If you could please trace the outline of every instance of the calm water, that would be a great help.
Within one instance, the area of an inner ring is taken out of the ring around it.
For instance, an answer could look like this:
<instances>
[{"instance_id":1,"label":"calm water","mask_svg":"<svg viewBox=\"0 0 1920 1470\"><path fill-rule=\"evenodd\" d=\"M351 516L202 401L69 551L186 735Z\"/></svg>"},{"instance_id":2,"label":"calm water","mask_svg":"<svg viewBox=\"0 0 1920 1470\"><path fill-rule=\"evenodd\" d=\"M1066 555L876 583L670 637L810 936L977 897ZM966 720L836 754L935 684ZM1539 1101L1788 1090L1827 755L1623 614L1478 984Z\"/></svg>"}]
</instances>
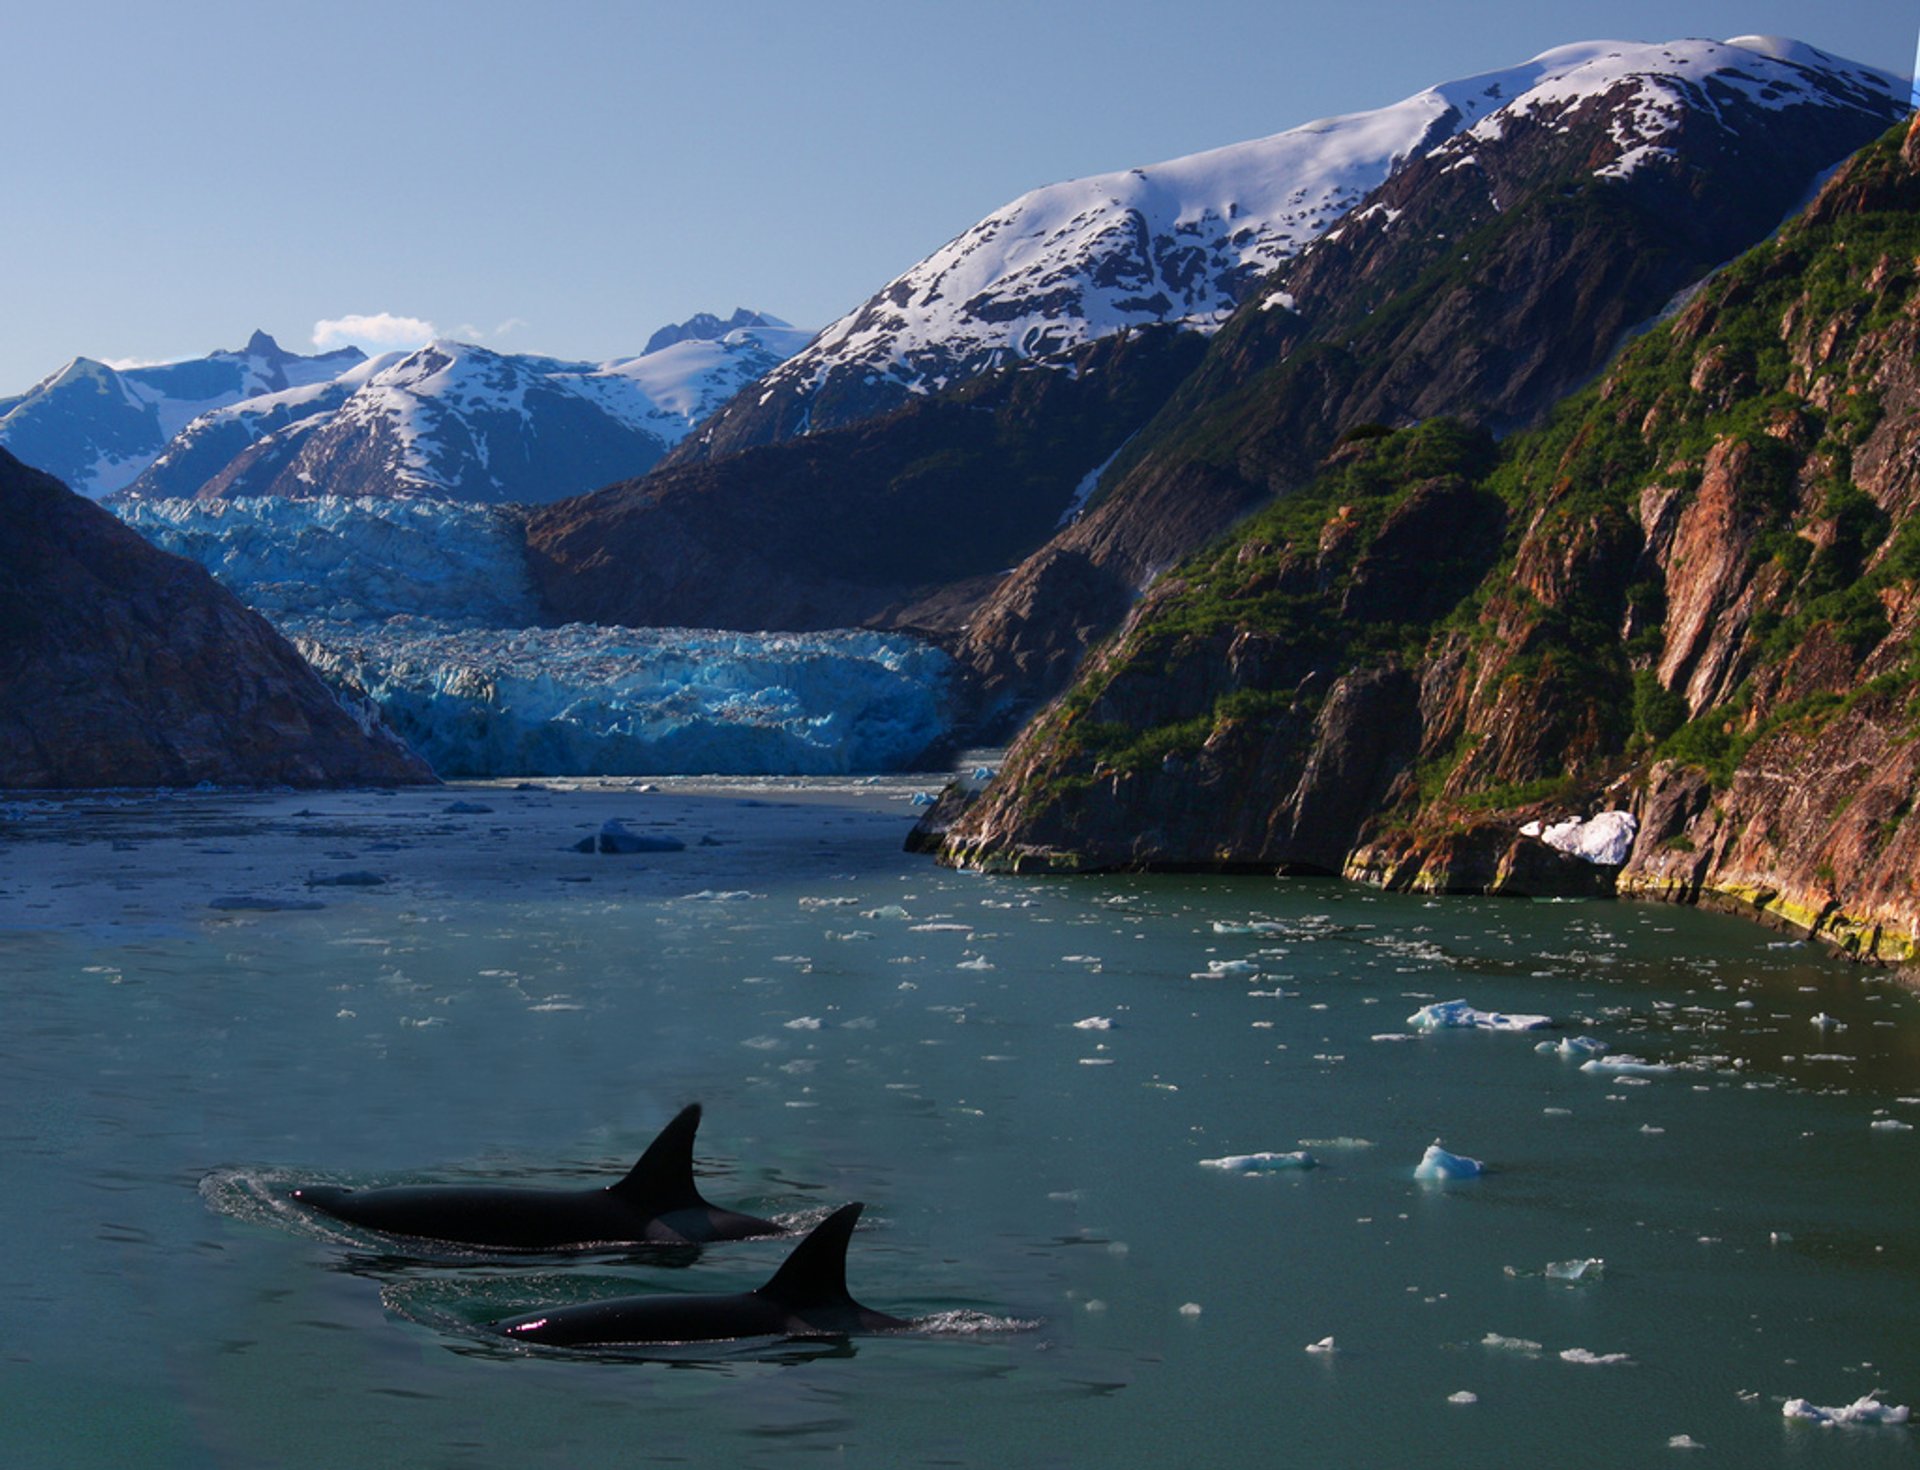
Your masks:
<instances>
[{"instance_id":1,"label":"calm water","mask_svg":"<svg viewBox=\"0 0 1920 1470\"><path fill-rule=\"evenodd\" d=\"M1920 1005L1898 986L1726 918L1645 906L1407 899L1326 882L1157 878L1033 881L954 874L897 853L906 809L883 789L825 797L761 842L646 860L649 882L556 880L330 892L322 911L162 910L111 923L104 876L94 923L28 908L34 863L84 860L39 832L0 850L0 1133L4 1133L0 1462L10 1466L704 1465L1647 1464L1917 1465L1909 1428L1825 1429L1783 1421L1782 1399L1920 1401L1920 1133L1872 1123L1920 1123ZM730 1291L759 1283L785 1252L778 1242L734 1243L685 1258L410 1259L322 1230L272 1202L291 1180L577 1182L622 1171L680 1103L702 1100L704 1188L715 1201L804 1222L851 1198L869 1204L848 1268L860 1300L943 1329L829 1346L745 1345L613 1360L505 1351L474 1324L553 1300L656 1289ZM1678 1070L1634 1079L1587 1074L1518 1033L1407 1034L1416 1007L1451 997L1557 1022ZM1471 1182L1419 1184L1411 1169L1434 1139L1489 1166ZM209 875L246 870L251 830L242 818L193 850ZM1199 1161L1308 1146L1319 1169L1234 1175ZM328 850L341 861L383 845L372 817ZM1548 1263L1601 1258L1597 1279L1554 1280ZM138 833L113 852L95 833L99 868L140 857ZM1257 972L1194 976L1243 959Z\"/></svg>"}]
</instances>

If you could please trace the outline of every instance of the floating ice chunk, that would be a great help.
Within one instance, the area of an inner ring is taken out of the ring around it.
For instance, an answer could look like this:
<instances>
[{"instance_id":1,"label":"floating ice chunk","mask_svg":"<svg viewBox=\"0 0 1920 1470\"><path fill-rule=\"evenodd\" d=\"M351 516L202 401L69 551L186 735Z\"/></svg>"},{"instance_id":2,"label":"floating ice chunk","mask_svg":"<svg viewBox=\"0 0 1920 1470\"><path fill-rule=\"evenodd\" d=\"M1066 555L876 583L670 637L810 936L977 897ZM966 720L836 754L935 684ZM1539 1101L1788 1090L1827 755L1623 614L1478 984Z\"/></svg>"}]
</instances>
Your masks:
<instances>
[{"instance_id":1,"label":"floating ice chunk","mask_svg":"<svg viewBox=\"0 0 1920 1470\"><path fill-rule=\"evenodd\" d=\"M910 918L909 912L899 904L886 904L874 909L863 911L861 917L868 919L893 919L904 920Z\"/></svg>"},{"instance_id":2,"label":"floating ice chunk","mask_svg":"<svg viewBox=\"0 0 1920 1470\"><path fill-rule=\"evenodd\" d=\"M1548 1278L1571 1281L1581 1281L1597 1279L1604 1271L1604 1260L1599 1257L1547 1263L1544 1273Z\"/></svg>"},{"instance_id":3,"label":"floating ice chunk","mask_svg":"<svg viewBox=\"0 0 1920 1470\"><path fill-rule=\"evenodd\" d=\"M1811 1025L1823 1031L1846 1029L1846 1024L1824 1012L1820 1012L1811 1018Z\"/></svg>"},{"instance_id":4,"label":"floating ice chunk","mask_svg":"<svg viewBox=\"0 0 1920 1470\"><path fill-rule=\"evenodd\" d=\"M994 964L983 955L969 960L964 960L957 963L956 969L974 971L986 971L995 969Z\"/></svg>"},{"instance_id":5,"label":"floating ice chunk","mask_svg":"<svg viewBox=\"0 0 1920 1470\"><path fill-rule=\"evenodd\" d=\"M1576 1347L1563 1350L1558 1355L1562 1361L1574 1364L1587 1365L1632 1365L1632 1359L1625 1352L1602 1353L1598 1354L1583 1348Z\"/></svg>"},{"instance_id":6,"label":"floating ice chunk","mask_svg":"<svg viewBox=\"0 0 1920 1470\"><path fill-rule=\"evenodd\" d=\"M1191 1318L1200 1316L1203 1310L1199 1303L1193 1302L1186 1302L1178 1310L1180 1315Z\"/></svg>"},{"instance_id":7,"label":"floating ice chunk","mask_svg":"<svg viewBox=\"0 0 1920 1470\"><path fill-rule=\"evenodd\" d=\"M1220 935L1240 936L1245 935L1272 935L1285 934L1288 926L1277 921L1257 920L1243 922L1215 921L1212 925L1213 932Z\"/></svg>"},{"instance_id":8,"label":"floating ice chunk","mask_svg":"<svg viewBox=\"0 0 1920 1470\"><path fill-rule=\"evenodd\" d=\"M1195 978L1216 978L1238 975L1256 975L1260 973L1260 967L1252 960L1240 959L1236 960L1207 960L1207 971L1199 974Z\"/></svg>"},{"instance_id":9,"label":"floating ice chunk","mask_svg":"<svg viewBox=\"0 0 1920 1470\"><path fill-rule=\"evenodd\" d=\"M1543 1015L1506 1014L1495 1011L1481 1011L1469 1005L1462 999L1429 1003L1407 1018L1407 1024L1426 1030L1450 1028L1474 1028L1513 1031L1538 1030L1552 1025L1551 1018Z\"/></svg>"},{"instance_id":10,"label":"floating ice chunk","mask_svg":"<svg viewBox=\"0 0 1920 1470\"><path fill-rule=\"evenodd\" d=\"M924 790L916 790L909 798L910 804L917 807L928 807L937 804L939 798L932 793Z\"/></svg>"},{"instance_id":11,"label":"floating ice chunk","mask_svg":"<svg viewBox=\"0 0 1920 1470\"><path fill-rule=\"evenodd\" d=\"M1692 1438L1689 1434L1681 1433L1670 1437L1667 1443L1669 1448L1680 1449L1702 1449L1706 1447L1703 1443Z\"/></svg>"},{"instance_id":12,"label":"floating ice chunk","mask_svg":"<svg viewBox=\"0 0 1920 1470\"><path fill-rule=\"evenodd\" d=\"M1536 1354L1543 1350L1541 1343L1520 1337L1508 1336L1490 1331L1481 1340L1482 1346L1492 1350Z\"/></svg>"},{"instance_id":13,"label":"floating ice chunk","mask_svg":"<svg viewBox=\"0 0 1920 1470\"><path fill-rule=\"evenodd\" d=\"M1449 1395L1447 1400L1449 1404L1464 1406L1474 1405L1479 1402L1478 1395L1468 1390L1459 1390Z\"/></svg>"},{"instance_id":14,"label":"floating ice chunk","mask_svg":"<svg viewBox=\"0 0 1920 1470\"><path fill-rule=\"evenodd\" d=\"M1886 1132L1892 1132L1913 1131L1913 1125L1897 1119L1888 1118L1874 1120L1869 1125L1871 1129Z\"/></svg>"},{"instance_id":15,"label":"floating ice chunk","mask_svg":"<svg viewBox=\"0 0 1920 1470\"><path fill-rule=\"evenodd\" d=\"M1114 1023L1111 1017L1095 1016L1089 1016L1073 1023L1074 1029L1101 1031L1106 1031L1112 1029Z\"/></svg>"},{"instance_id":16,"label":"floating ice chunk","mask_svg":"<svg viewBox=\"0 0 1920 1470\"><path fill-rule=\"evenodd\" d=\"M1549 846L1596 864L1617 866L1625 863L1631 852L1637 830L1637 821L1628 811L1603 811L1590 819L1570 818L1543 827L1537 823L1530 823L1521 829L1523 835L1534 836Z\"/></svg>"},{"instance_id":17,"label":"floating ice chunk","mask_svg":"<svg viewBox=\"0 0 1920 1470\"><path fill-rule=\"evenodd\" d=\"M1304 1149L1290 1152L1264 1152L1200 1160L1201 1166L1237 1173L1255 1173L1313 1169L1318 1163L1310 1152Z\"/></svg>"},{"instance_id":18,"label":"floating ice chunk","mask_svg":"<svg viewBox=\"0 0 1920 1470\"><path fill-rule=\"evenodd\" d=\"M586 853L616 854L657 853L684 851L685 843L677 838L631 832L618 818L611 818L604 822L597 836L583 839L574 845L574 850Z\"/></svg>"},{"instance_id":19,"label":"floating ice chunk","mask_svg":"<svg viewBox=\"0 0 1920 1470\"><path fill-rule=\"evenodd\" d=\"M469 815L490 814L495 810L491 806L462 799L451 802L442 808L443 813Z\"/></svg>"},{"instance_id":20,"label":"floating ice chunk","mask_svg":"<svg viewBox=\"0 0 1920 1470\"><path fill-rule=\"evenodd\" d=\"M1477 1160L1448 1152L1435 1143L1427 1148L1414 1173L1415 1179L1432 1180L1445 1180L1471 1178L1483 1173L1483 1164Z\"/></svg>"},{"instance_id":21,"label":"floating ice chunk","mask_svg":"<svg viewBox=\"0 0 1920 1470\"><path fill-rule=\"evenodd\" d=\"M786 1029L816 1031L820 1029L822 1024L820 1018L811 1016L800 1016L784 1023Z\"/></svg>"},{"instance_id":22,"label":"floating ice chunk","mask_svg":"<svg viewBox=\"0 0 1920 1470\"><path fill-rule=\"evenodd\" d=\"M1787 1400L1782 1410L1784 1418L1804 1420L1827 1427L1842 1426L1893 1425L1908 1423L1910 1416L1910 1406L1884 1404L1871 1394L1867 1394L1848 1405L1836 1407L1820 1407L1803 1398Z\"/></svg>"},{"instance_id":23,"label":"floating ice chunk","mask_svg":"<svg viewBox=\"0 0 1920 1470\"><path fill-rule=\"evenodd\" d=\"M1563 1038L1556 1042L1539 1042L1534 1049L1540 1053L1557 1055L1566 1059L1596 1057L1605 1054L1609 1049L1607 1044L1595 1038L1585 1035Z\"/></svg>"},{"instance_id":24,"label":"floating ice chunk","mask_svg":"<svg viewBox=\"0 0 1920 1470\"><path fill-rule=\"evenodd\" d=\"M695 892L682 895L682 901L697 902L734 902L751 900L763 896L748 890L718 890L704 889Z\"/></svg>"},{"instance_id":25,"label":"floating ice chunk","mask_svg":"<svg viewBox=\"0 0 1920 1470\"><path fill-rule=\"evenodd\" d=\"M1671 1074L1675 1069L1671 1064L1654 1062L1628 1054L1620 1054L1611 1056L1595 1057L1581 1063L1580 1071L1599 1075L1617 1075L1650 1076Z\"/></svg>"},{"instance_id":26,"label":"floating ice chunk","mask_svg":"<svg viewBox=\"0 0 1920 1470\"><path fill-rule=\"evenodd\" d=\"M1337 1354L1338 1350L1334 1336L1330 1335L1307 1345L1304 1350L1309 1353L1325 1355Z\"/></svg>"},{"instance_id":27,"label":"floating ice chunk","mask_svg":"<svg viewBox=\"0 0 1920 1470\"><path fill-rule=\"evenodd\" d=\"M1369 1039L1375 1043L1389 1042L1412 1041L1417 1039L1412 1033L1402 1032L1373 1033Z\"/></svg>"}]
</instances>

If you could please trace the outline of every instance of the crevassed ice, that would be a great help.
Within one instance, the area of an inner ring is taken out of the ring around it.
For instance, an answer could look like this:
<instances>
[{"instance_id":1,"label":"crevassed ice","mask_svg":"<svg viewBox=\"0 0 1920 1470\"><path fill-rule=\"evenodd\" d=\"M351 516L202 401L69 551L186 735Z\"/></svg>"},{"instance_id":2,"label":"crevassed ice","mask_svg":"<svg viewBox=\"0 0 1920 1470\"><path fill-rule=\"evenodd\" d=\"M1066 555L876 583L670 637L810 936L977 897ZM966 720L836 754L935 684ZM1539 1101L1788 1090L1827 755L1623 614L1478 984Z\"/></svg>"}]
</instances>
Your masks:
<instances>
[{"instance_id":1,"label":"crevassed ice","mask_svg":"<svg viewBox=\"0 0 1920 1470\"><path fill-rule=\"evenodd\" d=\"M949 732L949 658L910 636L853 630L792 634L593 626L538 627L539 609L511 515L492 507L447 501L328 497L309 500L261 498L214 502L152 500L116 507L127 522L164 549L198 562L279 626L337 689L369 702L445 776L720 774L844 774L911 766Z\"/></svg>"}]
</instances>

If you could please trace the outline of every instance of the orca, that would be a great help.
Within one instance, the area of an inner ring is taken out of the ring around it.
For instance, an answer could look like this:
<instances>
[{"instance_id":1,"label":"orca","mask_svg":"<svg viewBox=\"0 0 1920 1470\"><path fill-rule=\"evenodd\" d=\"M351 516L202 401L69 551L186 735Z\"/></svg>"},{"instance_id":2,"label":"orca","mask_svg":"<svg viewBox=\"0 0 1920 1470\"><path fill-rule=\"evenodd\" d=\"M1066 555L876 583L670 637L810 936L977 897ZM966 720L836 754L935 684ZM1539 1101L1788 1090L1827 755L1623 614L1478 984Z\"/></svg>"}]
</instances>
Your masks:
<instances>
[{"instance_id":1,"label":"orca","mask_svg":"<svg viewBox=\"0 0 1920 1470\"><path fill-rule=\"evenodd\" d=\"M864 1205L856 1202L843 1206L813 1228L762 1287L738 1294L652 1294L560 1306L488 1324L489 1329L515 1341L565 1348L701 1342L765 1336L796 1338L836 1337L910 1328L911 1322L860 1306L848 1293L845 1277L847 1244Z\"/></svg>"},{"instance_id":2,"label":"orca","mask_svg":"<svg viewBox=\"0 0 1920 1470\"><path fill-rule=\"evenodd\" d=\"M624 1178L608 1187L568 1190L502 1186L403 1186L357 1189L317 1184L292 1189L293 1200L344 1222L388 1234L487 1248L539 1251L639 1244L685 1245L789 1233L777 1223L712 1205L700 1195L693 1178L693 1139L703 1111L698 1103L687 1106L664 1128Z\"/></svg>"}]
</instances>

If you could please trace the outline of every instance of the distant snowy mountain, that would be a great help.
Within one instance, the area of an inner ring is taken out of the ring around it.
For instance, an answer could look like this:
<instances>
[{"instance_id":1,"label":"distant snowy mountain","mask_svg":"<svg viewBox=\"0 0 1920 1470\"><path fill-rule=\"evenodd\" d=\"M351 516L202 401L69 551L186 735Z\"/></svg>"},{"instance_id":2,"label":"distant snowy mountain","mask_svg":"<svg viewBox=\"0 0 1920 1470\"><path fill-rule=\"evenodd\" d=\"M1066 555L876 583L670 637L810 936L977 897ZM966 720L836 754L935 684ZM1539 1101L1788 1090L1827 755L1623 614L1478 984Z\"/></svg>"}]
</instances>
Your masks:
<instances>
[{"instance_id":1,"label":"distant snowy mountain","mask_svg":"<svg viewBox=\"0 0 1920 1470\"><path fill-rule=\"evenodd\" d=\"M1606 166L1621 170L1657 151L1679 115L1742 100L1779 110L1884 104L1892 79L1794 42L1747 36L1732 42L1583 43L1551 50L1523 64L1432 87L1392 106L1316 121L1276 135L1159 164L1039 188L994 213L891 282L709 422L673 455L674 463L706 458L867 418L1001 364L1053 357L1090 339L1150 323L1174 323L1204 331L1217 326L1257 281L1332 226L1399 167L1464 131L1542 109L1560 110L1631 87L1631 105L1618 106L1617 135L1629 148Z\"/></svg>"},{"instance_id":2,"label":"distant snowy mountain","mask_svg":"<svg viewBox=\"0 0 1920 1470\"><path fill-rule=\"evenodd\" d=\"M172 438L199 415L248 398L326 382L364 360L353 347L309 357L286 352L268 334L256 331L245 347L176 363L118 369L92 359L77 358L21 395L0 398L0 443L24 462L49 472L83 495L98 498L125 488L160 455Z\"/></svg>"},{"instance_id":3,"label":"distant snowy mountain","mask_svg":"<svg viewBox=\"0 0 1920 1470\"><path fill-rule=\"evenodd\" d=\"M646 471L702 417L806 343L810 334L758 313L735 312L751 323L733 326L706 315L665 331L681 335L655 351L606 363L569 362L440 340L416 351L360 362L330 381L299 386L224 406L193 420L130 488L135 496L177 498L244 496L420 496L482 502L545 502ZM708 322L719 335L701 335Z\"/></svg>"}]
</instances>

